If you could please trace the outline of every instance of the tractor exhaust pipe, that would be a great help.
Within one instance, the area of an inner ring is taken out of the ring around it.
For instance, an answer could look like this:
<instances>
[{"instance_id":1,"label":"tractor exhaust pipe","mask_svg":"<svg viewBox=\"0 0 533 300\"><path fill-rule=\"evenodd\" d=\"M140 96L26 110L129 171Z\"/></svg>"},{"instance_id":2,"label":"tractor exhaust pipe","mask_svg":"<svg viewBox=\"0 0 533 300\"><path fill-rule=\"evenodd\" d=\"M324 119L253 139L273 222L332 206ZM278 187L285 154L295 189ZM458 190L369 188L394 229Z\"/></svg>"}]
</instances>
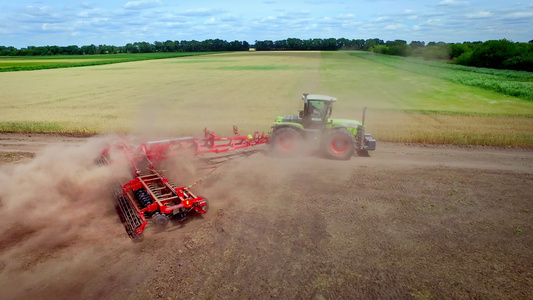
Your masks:
<instances>
[{"instance_id":1,"label":"tractor exhaust pipe","mask_svg":"<svg viewBox=\"0 0 533 300\"><path fill-rule=\"evenodd\" d=\"M363 110L362 123L363 129L365 125L365 119L366 111L367 107L365 106Z\"/></svg>"},{"instance_id":2,"label":"tractor exhaust pipe","mask_svg":"<svg viewBox=\"0 0 533 300\"><path fill-rule=\"evenodd\" d=\"M365 121L366 117L366 111L367 107L364 107L363 111L362 122L360 129L358 133L358 138L359 146L357 150L359 156L369 156L368 153L369 150L375 150L376 148L376 140L368 133L366 133Z\"/></svg>"},{"instance_id":3,"label":"tractor exhaust pipe","mask_svg":"<svg viewBox=\"0 0 533 300\"><path fill-rule=\"evenodd\" d=\"M360 131L359 133L358 131L359 139L359 149L356 150L360 150L358 151L364 150L365 128L365 121L366 111L367 107L366 106L363 108L362 125Z\"/></svg>"}]
</instances>

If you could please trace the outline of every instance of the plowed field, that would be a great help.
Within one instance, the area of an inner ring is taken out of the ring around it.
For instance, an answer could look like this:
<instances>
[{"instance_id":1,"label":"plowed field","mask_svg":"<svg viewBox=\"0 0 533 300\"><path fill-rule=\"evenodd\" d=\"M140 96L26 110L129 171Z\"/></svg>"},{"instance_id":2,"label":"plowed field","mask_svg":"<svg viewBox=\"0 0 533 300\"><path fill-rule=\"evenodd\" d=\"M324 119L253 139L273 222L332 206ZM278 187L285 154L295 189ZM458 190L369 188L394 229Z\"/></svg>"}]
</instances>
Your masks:
<instances>
[{"instance_id":1,"label":"plowed field","mask_svg":"<svg viewBox=\"0 0 533 300\"><path fill-rule=\"evenodd\" d=\"M1 134L0 139L0 205L2 234L0 238L0 293L3 299L264 299L532 299L533 279L533 156L532 150L479 147L427 146L381 142L371 157L355 157L344 163L311 156L290 160L270 158L261 151L225 163L194 190L210 200L209 214L156 230L154 225L148 224L143 241L134 243L127 236L114 210L108 187L115 174L92 163L102 138L79 138L56 135L25 135ZM188 185L202 174L191 169L189 178L173 178L179 185ZM189 161L181 165L194 166Z\"/></svg>"}]
</instances>

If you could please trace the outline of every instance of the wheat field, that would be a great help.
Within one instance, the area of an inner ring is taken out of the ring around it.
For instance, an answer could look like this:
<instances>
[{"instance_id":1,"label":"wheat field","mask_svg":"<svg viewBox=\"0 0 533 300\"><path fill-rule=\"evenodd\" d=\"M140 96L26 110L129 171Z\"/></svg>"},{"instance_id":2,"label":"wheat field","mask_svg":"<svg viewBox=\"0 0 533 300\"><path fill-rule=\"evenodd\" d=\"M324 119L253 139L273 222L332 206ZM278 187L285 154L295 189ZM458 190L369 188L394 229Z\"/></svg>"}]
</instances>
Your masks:
<instances>
[{"instance_id":1,"label":"wheat field","mask_svg":"<svg viewBox=\"0 0 533 300\"><path fill-rule=\"evenodd\" d=\"M116 132L132 132L166 136L170 135L201 134L204 126L221 134L231 134L231 125L237 125L243 135L257 130L268 132L276 115L295 114L302 107L301 94L305 92L333 95L339 99L334 108L334 117L360 119L363 107L367 106L367 129L379 140L387 141L533 147L533 102L410 72L355 57L346 52L241 52L133 62L87 67L0 73L0 132L50 132L84 134Z\"/></svg>"}]
</instances>

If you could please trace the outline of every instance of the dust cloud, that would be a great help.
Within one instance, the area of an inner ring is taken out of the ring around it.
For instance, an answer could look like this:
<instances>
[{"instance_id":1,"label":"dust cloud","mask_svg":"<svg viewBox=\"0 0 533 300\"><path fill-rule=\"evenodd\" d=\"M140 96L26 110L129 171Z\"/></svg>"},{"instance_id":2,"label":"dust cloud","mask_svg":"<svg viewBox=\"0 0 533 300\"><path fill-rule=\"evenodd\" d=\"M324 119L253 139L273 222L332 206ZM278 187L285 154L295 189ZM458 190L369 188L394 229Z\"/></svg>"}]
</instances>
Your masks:
<instances>
[{"instance_id":1,"label":"dust cloud","mask_svg":"<svg viewBox=\"0 0 533 300\"><path fill-rule=\"evenodd\" d=\"M3 230L0 236L0 293L3 299L39 298L44 299L72 298L95 299L120 297L120 295L134 295L143 282L148 282L157 275L162 256L172 265L180 258L176 251L190 248L190 241L207 241L227 212L252 210L265 204L273 210L263 212L266 217L276 217L279 209L294 208L289 197L288 182L303 186L309 184L317 167L325 163L308 154L296 158L280 159L269 156L264 145L233 152L195 157L189 154L171 158L157 166L168 179L178 186L187 186L203 178L202 183L193 187L191 192L209 199L210 211L203 220L190 221L184 225L171 224L163 231L157 231L150 223L146 228L143 242L133 243L127 236L116 214L111 190L117 182L131 179L131 170L120 153L111 152L111 157L114 162L111 166L98 166L94 161L108 145L118 141L117 135L92 137L80 145L59 144L47 146L28 163L0 166L0 225ZM129 137L133 145L156 140L179 137L187 133L188 127L178 130L180 124L168 106L155 99L143 109ZM312 180L316 188L320 188L321 180ZM256 199L263 199L264 203L259 204Z\"/></svg>"},{"instance_id":2,"label":"dust cloud","mask_svg":"<svg viewBox=\"0 0 533 300\"><path fill-rule=\"evenodd\" d=\"M101 258L110 253L98 253L98 245L112 240L115 227L122 229L117 218L110 217L115 214L113 200L108 192L120 177L127 176L127 169L120 163L104 167L96 165L94 160L111 139L107 136L88 139L86 143L79 145L58 144L48 146L28 163L0 167L0 226L2 230L0 237L0 293L3 299L24 298L34 295L40 298L59 296L63 293L71 293L88 296L84 286L87 281L96 279L87 276L96 271L95 266ZM62 286L61 281L70 283ZM119 247L119 243L113 247Z\"/></svg>"}]
</instances>

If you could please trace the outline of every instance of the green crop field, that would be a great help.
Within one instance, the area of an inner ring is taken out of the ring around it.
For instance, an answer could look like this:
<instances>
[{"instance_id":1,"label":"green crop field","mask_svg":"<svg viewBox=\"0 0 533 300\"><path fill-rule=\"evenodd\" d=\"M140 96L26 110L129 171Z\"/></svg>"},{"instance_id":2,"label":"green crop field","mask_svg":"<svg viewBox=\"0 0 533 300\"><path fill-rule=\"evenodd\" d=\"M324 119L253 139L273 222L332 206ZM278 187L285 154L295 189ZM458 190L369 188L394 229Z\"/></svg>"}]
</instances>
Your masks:
<instances>
[{"instance_id":1,"label":"green crop field","mask_svg":"<svg viewBox=\"0 0 533 300\"><path fill-rule=\"evenodd\" d=\"M392 59L387 56L375 56L371 54L358 52L340 53L323 52L323 62L321 68L321 82L320 89L343 98L356 100L346 103L338 102L343 112L354 111L364 105L370 108L368 129L382 140L408 142L487 145L510 146L533 146L533 101L500 93L486 89L455 82L441 76L438 69L431 72L427 71L428 66L418 63L402 62L386 63ZM477 72L479 78L483 80L484 74ZM442 68L447 66L443 63L438 63ZM529 86L533 89L533 82L528 82ZM516 72L519 76L525 72ZM466 71L460 70L461 75Z\"/></svg>"},{"instance_id":2,"label":"green crop field","mask_svg":"<svg viewBox=\"0 0 533 300\"><path fill-rule=\"evenodd\" d=\"M371 60L378 63L411 72L448 80L452 82L473 86L533 101L533 73L524 71L503 70L483 68L470 67L436 61L429 61L418 58L408 57L378 55L366 52L353 52L350 54L357 57Z\"/></svg>"},{"instance_id":3,"label":"green crop field","mask_svg":"<svg viewBox=\"0 0 533 300\"><path fill-rule=\"evenodd\" d=\"M231 134L231 125L238 125L242 134L254 131L268 131L276 115L295 114L302 107L301 94L305 92L333 95L339 99L333 111L334 117L360 119L363 107L367 106L367 128L378 140L387 141L533 147L533 102L528 95L533 89L530 73L523 72L471 69L441 63L399 59L348 51L326 52L238 52L131 62L76 68L64 68L23 72L0 72L1 95L0 102L0 132L52 132L82 134L114 132L135 132L153 136L200 134L203 128L207 127L221 134ZM490 88L454 78L473 78L481 82L503 83L503 78L520 83L519 93Z\"/></svg>"},{"instance_id":4,"label":"green crop field","mask_svg":"<svg viewBox=\"0 0 533 300\"><path fill-rule=\"evenodd\" d=\"M68 55L46 56L0 56L0 72L18 71L27 70L35 70L72 67L89 66L127 62L145 60L160 59L178 57L192 56L210 54L207 52L179 52L175 53L149 53L127 54L88 55Z\"/></svg>"}]
</instances>

